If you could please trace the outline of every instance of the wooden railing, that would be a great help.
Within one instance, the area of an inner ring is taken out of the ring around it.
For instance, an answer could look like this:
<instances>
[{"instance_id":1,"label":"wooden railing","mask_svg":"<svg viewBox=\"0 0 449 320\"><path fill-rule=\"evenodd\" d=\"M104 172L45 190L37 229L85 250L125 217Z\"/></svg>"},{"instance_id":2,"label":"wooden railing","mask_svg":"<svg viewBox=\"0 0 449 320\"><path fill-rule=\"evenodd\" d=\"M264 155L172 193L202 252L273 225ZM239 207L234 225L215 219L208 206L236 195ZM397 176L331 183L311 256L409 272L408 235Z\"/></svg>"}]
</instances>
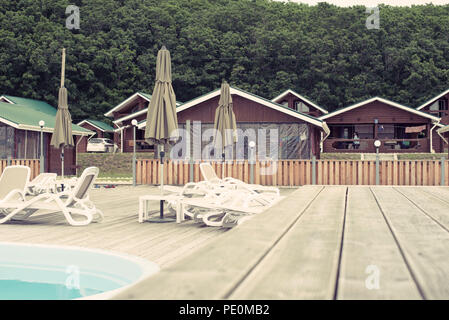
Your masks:
<instances>
[{"instance_id":1,"label":"wooden railing","mask_svg":"<svg viewBox=\"0 0 449 320\"><path fill-rule=\"evenodd\" d=\"M376 185L376 161L350 160L280 160L278 161L257 161L253 166L253 181L251 181L251 165L246 161L234 161L225 163L225 176L236 178L248 183L254 183L264 185L289 186L297 186L313 184L324 185ZM380 161L379 168L379 185L442 185L442 177L444 181L443 185L447 186L449 181L449 161L443 161L443 167L441 161L421 160L413 161L402 160L398 161ZM190 164L188 162L171 160L164 163L164 184L183 185L190 181L197 182L204 179L200 176L199 161ZM160 165L158 160L137 160L136 173L137 184L160 184ZM211 162L218 176L222 178L222 163Z\"/></svg>"},{"instance_id":2,"label":"wooden railing","mask_svg":"<svg viewBox=\"0 0 449 320\"><path fill-rule=\"evenodd\" d=\"M21 165L30 167L31 171L30 175L30 179L34 179L40 172L40 163L38 159L12 159L8 164L8 160L0 160L0 173L2 173L5 167L9 165Z\"/></svg>"},{"instance_id":3,"label":"wooden railing","mask_svg":"<svg viewBox=\"0 0 449 320\"><path fill-rule=\"evenodd\" d=\"M377 139L345 139L329 138L324 141L324 152L334 152L357 153L363 152L368 153L374 153L376 150L374 143ZM380 153L402 153L419 152L429 152L429 139L422 138L420 139L380 139L381 143L379 150ZM353 143L358 141L358 144Z\"/></svg>"}]
</instances>

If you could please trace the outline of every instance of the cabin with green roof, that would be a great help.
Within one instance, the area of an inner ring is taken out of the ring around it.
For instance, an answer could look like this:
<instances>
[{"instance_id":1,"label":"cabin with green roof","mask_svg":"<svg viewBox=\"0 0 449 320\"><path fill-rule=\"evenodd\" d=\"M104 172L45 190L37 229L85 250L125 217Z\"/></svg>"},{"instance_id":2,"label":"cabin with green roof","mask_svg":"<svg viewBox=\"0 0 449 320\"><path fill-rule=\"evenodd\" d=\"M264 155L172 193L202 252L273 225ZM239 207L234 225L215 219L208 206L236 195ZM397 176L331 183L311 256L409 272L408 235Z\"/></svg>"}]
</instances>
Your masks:
<instances>
[{"instance_id":1,"label":"cabin with green roof","mask_svg":"<svg viewBox=\"0 0 449 320\"><path fill-rule=\"evenodd\" d=\"M108 138L113 139L114 131L113 127L107 123L102 121L90 119L85 119L78 123L77 125L85 129L86 129L96 133L89 137L91 138L93 137L100 138ZM87 152L87 140L85 139L78 145L77 152L83 153Z\"/></svg>"},{"instance_id":2,"label":"cabin with green roof","mask_svg":"<svg viewBox=\"0 0 449 320\"><path fill-rule=\"evenodd\" d=\"M7 95L2 95L0 98L0 159L40 159L40 133L42 129L43 134L44 158L45 158L44 169L47 172L61 173L61 169L60 150L50 146L51 136L53 132L55 123L57 109L43 101ZM65 173L70 174L75 174L76 170L76 148L65 148ZM72 130L75 142L78 146L82 140L87 140L88 136L94 134L91 130L72 124ZM42 128L38 125L41 120L46 123Z\"/></svg>"}]
</instances>

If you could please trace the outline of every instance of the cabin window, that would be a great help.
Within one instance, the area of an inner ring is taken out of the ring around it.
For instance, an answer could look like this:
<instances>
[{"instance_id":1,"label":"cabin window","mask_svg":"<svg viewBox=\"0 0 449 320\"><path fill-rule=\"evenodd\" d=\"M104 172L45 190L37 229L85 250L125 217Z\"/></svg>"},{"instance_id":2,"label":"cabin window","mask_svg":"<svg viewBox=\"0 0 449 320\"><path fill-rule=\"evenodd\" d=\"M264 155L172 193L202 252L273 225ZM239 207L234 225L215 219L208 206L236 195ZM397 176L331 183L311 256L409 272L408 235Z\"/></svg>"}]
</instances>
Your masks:
<instances>
[{"instance_id":1,"label":"cabin window","mask_svg":"<svg viewBox=\"0 0 449 320\"><path fill-rule=\"evenodd\" d=\"M288 101L285 100L281 102L281 106L282 105L286 107L288 107Z\"/></svg>"},{"instance_id":2,"label":"cabin window","mask_svg":"<svg viewBox=\"0 0 449 320\"><path fill-rule=\"evenodd\" d=\"M329 138L348 139L352 139L355 132L357 132L359 139L374 139L374 125L368 124L363 124L361 125L334 125L330 126L331 133Z\"/></svg>"},{"instance_id":3,"label":"cabin window","mask_svg":"<svg viewBox=\"0 0 449 320\"><path fill-rule=\"evenodd\" d=\"M446 100L442 99L437 101L435 101L431 106L430 104L429 111L430 111L435 114L438 114L438 117L442 117L446 115L447 114L448 106L448 101Z\"/></svg>"},{"instance_id":4,"label":"cabin window","mask_svg":"<svg viewBox=\"0 0 449 320\"><path fill-rule=\"evenodd\" d=\"M253 140L256 144L255 151L258 158L262 160L272 159L311 159L311 143L309 125L305 123L258 123L256 122L252 123L238 122L238 141L231 147L226 147L226 157L229 159L236 159L241 160L249 158L249 142ZM201 141L201 147L195 147L191 144L190 154L195 159L201 159L205 160L210 159L221 161L221 150L214 150L213 137L213 123L194 123L191 127L191 141ZM178 128L183 128L186 126L180 123ZM166 150L166 154L171 154L169 150ZM213 152L219 151L217 154ZM172 148L169 145L168 149Z\"/></svg>"},{"instance_id":5,"label":"cabin window","mask_svg":"<svg viewBox=\"0 0 449 320\"><path fill-rule=\"evenodd\" d=\"M447 100L440 100L438 101L439 105L439 111L443 111L444 112L439 112L439 117L443 117L448 113L446 112L448 109L448 104Z\"/></svg>"},{"instance_id":6,"label":"cabin window","mask_svg":"<svg viewBox=\"0 0 449 320\"><path fill-rule=\"evenodd\" d=\"M14 128L7 126L3 124L0 124L0 159L6 159L9 157L13 158L14 148Z\"/></svg>"},{"instance_id":7,"label":"cabin window","mask_svg":"<svg viewBox=\"0 0 449 320\"><path fill-rule=\"evenodd\" d=\"M39 151L40 141L39 132L25 130L17 131L17 142L16 157L19 159L39 159Z\"/></svg>"},{"instance_id":8,"label":"cabin window","mask_svg":"<svg viewBox=\"0 0 449 320\"><path fill-rule=\"evenodd\" d=\"M436 102L431 105L430 104L429 110L432 111L438 111L439 109L439 104L437 100Z\"/></svg>"},{"instance_id":9,"label":"cabin window","mask_svg":"<svg viewBox=\"0 0 449 320\"><path fill-rule=\"evenodd\" d=\"M378 139L394 139L395 137L395 125L393 124L379 124L378 127Z\"/></svg>"},{"instance_id":10,"label":"cabin window","mask_svg":"<svg viewBox=\"0 0 449 320\"><path fill-rule=\"evenodd\" d=\"M296 101L295 103L295 107L296 111L297 111L305 113L310 112L310 110L308 106L301 101Z\"/></svg>"},{"instance_id":11,"label":"cabin window","mask_svg":"<svg viewBox=\"0 0 449 320\"><path fill-rule=\"evenodd\" d=\"M358 137L361 139L374 139L374 126L370 124L364 124L360 125L355 125L354 128L354 132L357 132Z\"/></svg>"}]
</instances>

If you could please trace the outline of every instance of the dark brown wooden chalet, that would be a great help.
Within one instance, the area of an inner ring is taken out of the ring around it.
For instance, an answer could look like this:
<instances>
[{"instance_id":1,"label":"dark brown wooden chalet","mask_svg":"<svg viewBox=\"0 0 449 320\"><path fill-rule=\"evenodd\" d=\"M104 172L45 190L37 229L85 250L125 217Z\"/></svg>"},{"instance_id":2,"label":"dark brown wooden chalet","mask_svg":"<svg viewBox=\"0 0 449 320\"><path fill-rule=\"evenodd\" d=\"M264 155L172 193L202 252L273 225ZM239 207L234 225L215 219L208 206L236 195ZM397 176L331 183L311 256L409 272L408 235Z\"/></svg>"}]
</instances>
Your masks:
<instances>
[{"instance_id":1,"label":"dark brown wooden chalet","mask_svg":"<svg viewBox=\"0 0 449 320\"><path fill-rule=\"evenodd\" d=\"M417 108L417 110L442 118L440 122L443 125L449 125L449 89L445 91L427 101ZM433 132L433 147L436 152L448 152L448 146L447 142L440 137L436 132Z\"/></svg>"},{"instance_id":2,"label":"dark brown wooden chalet","mask_svg":"<svg viewBox=\"0 0 449 320\"><path fill-rule=\"evenodd\" d=\"M375 152L374 141L379 139L382 143L379 152L392 153L405 153L430 152L435 130L441 127L439 117L379 97L375 97L319 117L326 122L330 130L330 134L323 144L323 152L339 152L370 153ZM359 138L358 143L353 138L356 131Z\"/></svg>"},{"instance_id":3,"label":"dark brown wooden chalet","mask_svg":"<svg viewBox=\"0 0 449 320\"><path fill-rule=\"evenodd\" d=\"M326 124L322 121L314 117L305 114L235 87L230 87L233 103L233 109L236 117L237 127L243 130L253 129L257 132L260 129L275 129L279 130L279 158L288 159L310 158L312 155L319 157L320 150L319 149L321 134L322 131L327 130ZM214 119L220 96L220 88L182 104L177 107L177 111L178 121L180 128L184 128L187 121L190 120L192 124L201 122L201 132L214 127L213 126ZM139 123L139 129L145 130L146 121Z\"/></svg>"}]
</instances>

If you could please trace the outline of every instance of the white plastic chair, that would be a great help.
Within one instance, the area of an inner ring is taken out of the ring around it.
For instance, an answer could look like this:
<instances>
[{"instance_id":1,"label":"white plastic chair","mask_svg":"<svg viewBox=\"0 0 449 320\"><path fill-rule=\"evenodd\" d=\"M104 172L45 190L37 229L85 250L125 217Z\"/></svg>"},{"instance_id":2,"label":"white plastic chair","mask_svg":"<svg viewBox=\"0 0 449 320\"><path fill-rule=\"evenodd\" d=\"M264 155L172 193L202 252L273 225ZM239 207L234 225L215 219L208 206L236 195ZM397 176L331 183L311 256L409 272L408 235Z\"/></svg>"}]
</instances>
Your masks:
<instances>
[{"instance_id":1,"label":"white plastic chair","mask_svg":"<svg viewBox=\"0 0 449 320\"><path fill-rule=\"evenodd\" d=\"M76 226L86 225L90 223L95 219L100 222L103 218L103 213L89 200L89 192L93 184L99 173L99 169L95 167L90 167L85 169L81 176L78 180L74 188L60 193L44 193L36 196L29 200L22 199L22 200L0 202L0 208L7 212L4 217L0 219L0 224L4 223L11 220L25 220L34 213L39 210L49 210L62 212L69 224ZM86 218L82 220L75 220L72 215L80 215Z\"/></svg>"}]
</instances>

